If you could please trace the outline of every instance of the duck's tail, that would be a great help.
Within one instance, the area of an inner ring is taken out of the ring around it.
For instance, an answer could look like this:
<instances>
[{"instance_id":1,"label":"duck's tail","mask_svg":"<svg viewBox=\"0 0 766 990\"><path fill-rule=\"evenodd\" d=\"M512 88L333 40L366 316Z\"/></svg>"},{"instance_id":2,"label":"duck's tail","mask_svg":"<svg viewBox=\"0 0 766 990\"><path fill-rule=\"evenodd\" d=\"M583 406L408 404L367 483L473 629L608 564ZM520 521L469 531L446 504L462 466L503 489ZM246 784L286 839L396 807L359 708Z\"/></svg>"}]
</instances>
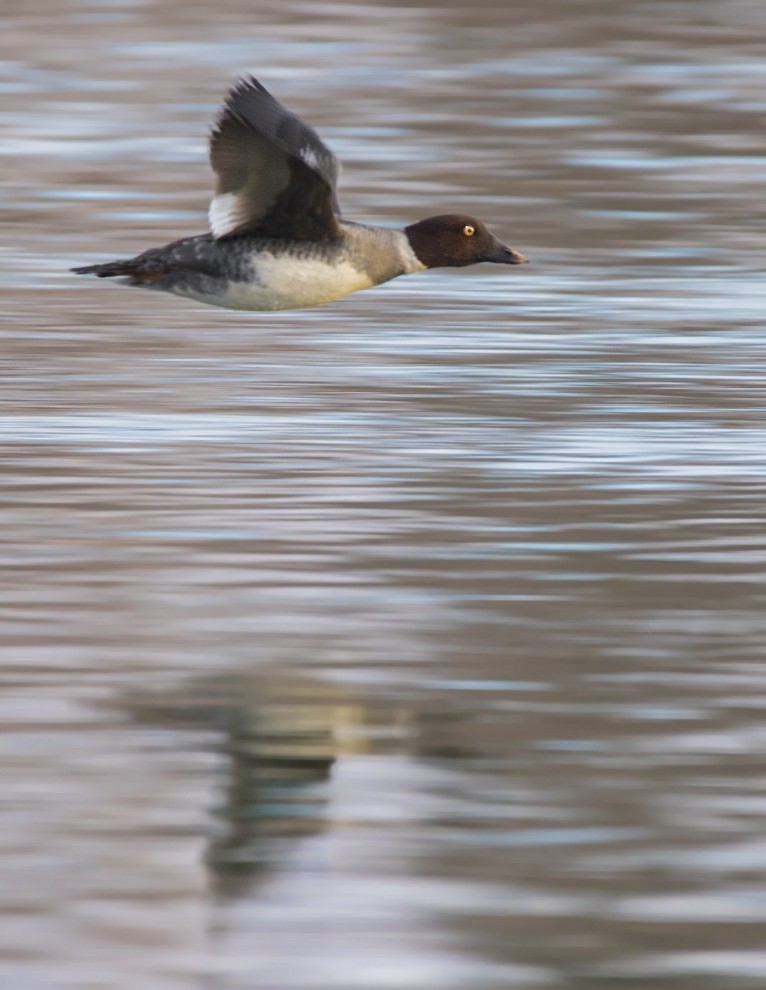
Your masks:
<instances>
[{"instance_id":1,"label":"duck's tail","mask_svg":"<svg viewBox=\"0 0 766 990\"><path fill-rule=\"evenodd\" d=\"M100 278L135 274L135 264L133 260L119 260L105 263L72 268L71 271L77 274L93 274Z\"/></svg>"},{"instance_id":2,"label":"duck's tail","mask_svg":"<svg viewBox=\"0 0 766 990\"><path fill-rule=\"evenodd\" d=\"M144 285L154 283L163 277L165 272L148 269L140 263L139 258L118 260L99 264L71 268L71 272L82 275L94 275L100 278L104 278L120 276L127 276L134 280L132 284Z\"/></svg>"}]
</instances>

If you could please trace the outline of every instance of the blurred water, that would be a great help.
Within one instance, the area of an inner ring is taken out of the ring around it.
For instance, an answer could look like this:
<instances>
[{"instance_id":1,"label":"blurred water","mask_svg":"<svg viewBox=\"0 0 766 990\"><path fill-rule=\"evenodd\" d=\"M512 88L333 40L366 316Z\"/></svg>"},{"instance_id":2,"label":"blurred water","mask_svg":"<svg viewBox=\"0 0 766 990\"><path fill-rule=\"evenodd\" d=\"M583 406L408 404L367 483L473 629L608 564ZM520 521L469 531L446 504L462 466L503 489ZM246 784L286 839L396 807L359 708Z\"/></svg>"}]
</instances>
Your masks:
<instances>
[{"instance_id":1,"label":"blurred water","mask_svg":"<svg viewBox=\"0 0 766 990\"><path fill-rule=\"evenodd\" d=\"M447 987L692 990L764 987L766 883L764 446L762 222L765 6L746 1L661 0L401 5L90 0L30 0L5 6L0 81L5 242L2 251L3 645L0 704L4 774L0 947L2 986L16 989L435 990ZM340 196L349 217L399 223L451 209L475 213L534 261L523 270L439 272L386 285L317 311L238 315L69 276L68 266L121 255L203 230L209 182L204 133L228 82L252 70L322 133L346 163Z\"/></svg>"}]
</instances>

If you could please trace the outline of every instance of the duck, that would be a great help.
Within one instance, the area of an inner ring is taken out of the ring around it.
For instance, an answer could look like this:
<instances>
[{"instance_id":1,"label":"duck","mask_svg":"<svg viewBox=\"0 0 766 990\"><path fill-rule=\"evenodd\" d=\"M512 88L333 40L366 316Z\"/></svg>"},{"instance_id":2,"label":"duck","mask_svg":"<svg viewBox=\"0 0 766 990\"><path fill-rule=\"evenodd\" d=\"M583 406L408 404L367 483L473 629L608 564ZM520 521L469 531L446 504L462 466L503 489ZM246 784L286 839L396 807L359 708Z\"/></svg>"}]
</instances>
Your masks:
<instances>
[{"instance_id":1,"label":"duck","mask_svg":"<svg viewBox=\"0 0 766 990\"><path fill-rule=\"evenodd\" d=\"M73 273L115 279L128 286L162 291L210 305L234 310L267 312L315 307L400 277L435 268L460 268L483 262L507 265L522 265L528 259L496 237L482 221L461 212L431 216L398 229L351 221L342 216L337 197L338 160L315 131L280 103L256 78L248 76L233 84L209 136L209 159L217 180L208 214L209 232L150 249L134 257L72 268Z\"/></svg>"}]
</instances>

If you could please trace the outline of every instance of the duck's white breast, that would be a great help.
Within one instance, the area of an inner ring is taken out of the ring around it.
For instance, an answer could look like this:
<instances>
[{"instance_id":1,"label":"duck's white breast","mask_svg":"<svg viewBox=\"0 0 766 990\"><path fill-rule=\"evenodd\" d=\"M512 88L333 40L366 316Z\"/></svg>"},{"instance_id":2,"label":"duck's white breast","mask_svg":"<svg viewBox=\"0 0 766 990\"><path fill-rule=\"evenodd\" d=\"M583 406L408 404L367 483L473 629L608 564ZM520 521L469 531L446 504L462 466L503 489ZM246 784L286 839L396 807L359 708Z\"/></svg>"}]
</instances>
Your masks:
<instances>
[{"instance_id":1,"label":"duck's white breast","mask_svg":"<svg viewBox=\"0 0 766 990\"><path fill-rule=\"evenodd\" d=\"M311 307L332 301L358 290L371 287L373 283L367 274L358 270L348 261L328 262L315 258L298 258L281 255L259 254L253 261L253 280L246 282L230 281L224 292L217 300L217 305L240 310L278 310Z\"/></svg>"}]
</instances>

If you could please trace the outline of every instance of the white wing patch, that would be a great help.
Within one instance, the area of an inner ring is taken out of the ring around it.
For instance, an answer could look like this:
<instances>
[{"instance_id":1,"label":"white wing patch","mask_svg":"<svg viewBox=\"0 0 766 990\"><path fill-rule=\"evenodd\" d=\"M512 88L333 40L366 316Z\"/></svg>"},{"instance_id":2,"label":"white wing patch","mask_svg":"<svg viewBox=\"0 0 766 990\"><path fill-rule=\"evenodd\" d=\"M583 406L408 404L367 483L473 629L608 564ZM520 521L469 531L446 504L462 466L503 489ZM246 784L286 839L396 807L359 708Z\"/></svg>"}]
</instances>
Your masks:
<instances>
[{"instance_id":1,"label":"white wing patch","mask_svg":"<svg viewBox=\"0 0 766 990\"><path fill-rule=\"evenodd\" d=\"M321 164L318 156L315 150L311 146L307 145L300 149L299 155L302 160L312 169L321 174Z\"/></svg>"},{"instance_id":2,"label":"white wing patch","mask_svg":"<svg viewBox=\"0 0 766 990\"><path fill-rule=\"evenodd\" d=\"M216 239L220 238L236 229L243 221L239 199L239 193L229 192L214 196L210 204L208 212L208 220L211 231Z\"/></svg>"}]
</instances>

